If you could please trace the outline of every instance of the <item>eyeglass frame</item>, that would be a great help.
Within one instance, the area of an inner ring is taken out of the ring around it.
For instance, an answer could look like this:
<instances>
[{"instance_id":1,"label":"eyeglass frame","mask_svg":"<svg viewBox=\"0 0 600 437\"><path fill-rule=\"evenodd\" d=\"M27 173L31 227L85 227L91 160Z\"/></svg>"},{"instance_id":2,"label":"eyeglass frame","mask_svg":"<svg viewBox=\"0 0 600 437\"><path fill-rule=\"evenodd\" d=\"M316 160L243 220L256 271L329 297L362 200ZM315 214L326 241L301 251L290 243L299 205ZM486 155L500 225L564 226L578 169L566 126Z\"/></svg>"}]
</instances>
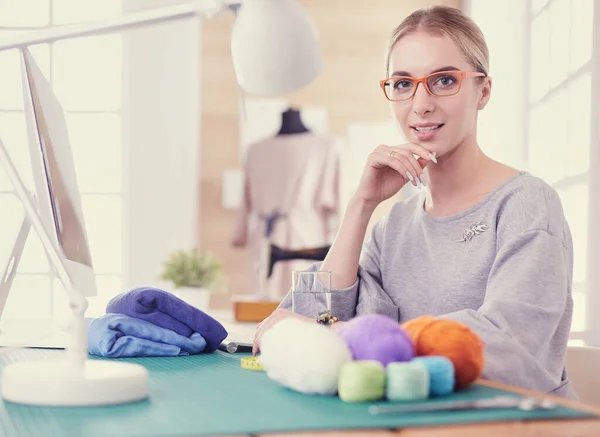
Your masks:
<instances>
[{"instance_id":1,"label":"eyeglass frame","mask_svg":"<svg viewBox=\"0 0 600 437\"><path fill-rule=\"evenodd\" d=\"M456 70L450 70L448 71L442 71L433 73L421 78L417 78L409 76L393 76L380 80L380 86L385 97L389 101L394 102L398 102L410 100L414 97L419 84L423 83L425 90L431 95L435 97L448 97L456 95L461 90L462 81L466 78L483 77L487 77L487 74L480 72L471 72ZM455 93L442 95L434 94L429 88L427 81L430 77L438 75L450 74L450 73L458 75L458 88ZM414 82L415 84L414 88L410 96L405 99L397 100L393 100L388 97L385 88L385 83L391 79L401 79L403 78L408 79Z\"/></svg>"}]
</instances>

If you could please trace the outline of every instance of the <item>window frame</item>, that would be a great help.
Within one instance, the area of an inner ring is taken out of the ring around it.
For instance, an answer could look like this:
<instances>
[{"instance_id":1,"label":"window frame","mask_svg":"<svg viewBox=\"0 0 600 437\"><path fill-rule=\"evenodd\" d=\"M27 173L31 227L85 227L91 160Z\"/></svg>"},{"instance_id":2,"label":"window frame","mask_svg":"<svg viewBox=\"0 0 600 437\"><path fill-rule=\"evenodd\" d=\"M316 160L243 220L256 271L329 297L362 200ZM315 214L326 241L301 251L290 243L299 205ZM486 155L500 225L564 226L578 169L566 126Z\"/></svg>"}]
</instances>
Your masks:
<instances>
[{"instance_id":1,"label":"window frame","mask_svg":"<svg viewBox=\"0 0 600 437\"><path fill-rule=\"evenodd\" d=\"M58 278L49 262L48 269L25 271L16 270L15 281L21 278L47 277L49 286L49 300L42 299L36 302L36 313L45 313L49 317L54 317L59 313L65 313L61 310L57 312L55 302L65 300L64 290L58 290L57 282ZM123 155L122 127L124 115L123 103L122 101L120 107L115 110L109 110L103 109L93 110L80 109L76 110L64 108L67 119L70 115L114 114L119 118L121 126L119 155ZM99 198L109 196L116 196L120 200L121 208L119 230L122 234L123 226L123 208L124 182L122 179L118 191L104 192L80 190L83 202L88 201L92 198ZM48 28L54 25L53 8L55 0L48 0L49 8L48 24L44 26L6 26L0 27L0 31L31 32ZM97 297L88 298L89 306L87 316L97 316L105 311L101 300L106 297L99 289ZM55 43L48 43L49 66L48 79L54 88L55 82L54 78L55 60ZM123 281L123 263L121 262L118 271L114 270L107 273L101 273L95 272L95 276L100 279ZM120 74L122 79L124 70L123 43L123 35L117 35L121 38L120 51L116 56L121 60ZM29 307L24 307L11 316L17 318L27 317L30 312ZM0 189L0 198L7 196L17 196L13 188L8 189ZM24 114L24 109L0 109L0 114L12 113ZM34 232L31 228L24 253L26 252L31 239L38 239ZM2 252L8 258L13 247L6 247ZM122 260L124 240L122 237L119 253ZM11 301L11 296L17 291L13 289L8 297L7 304ZM46 310L39 309L40 304L46 306ZM123 12L123 4L121 0L120 11ZM11 317L4 313L3 317ZM123 172L119 168L120 176ZM0 255L0 260L5 256ZM121 91L123 85L121 81Z\"/></svg>"}]
</instances>

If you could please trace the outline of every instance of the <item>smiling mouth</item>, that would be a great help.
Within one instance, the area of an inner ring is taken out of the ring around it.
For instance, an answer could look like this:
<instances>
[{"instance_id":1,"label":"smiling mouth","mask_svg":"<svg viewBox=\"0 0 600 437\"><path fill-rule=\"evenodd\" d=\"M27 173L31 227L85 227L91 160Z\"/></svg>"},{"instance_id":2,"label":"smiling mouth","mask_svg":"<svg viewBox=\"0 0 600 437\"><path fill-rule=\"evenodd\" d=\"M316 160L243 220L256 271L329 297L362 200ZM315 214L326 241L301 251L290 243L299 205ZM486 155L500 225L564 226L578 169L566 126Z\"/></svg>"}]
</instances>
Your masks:
<instances>
[{"instance_id":1,"label":"smiling mouth","mask_svg":"<svg viewBox=\"0 0 600 437\"><path fill-rule=\"evenodd\" d=\"M411 128L419 132L429 132L440 128L445 124L441 124L437 125L430 126L424 127L417 127L411 126Z\"/></svg>"}]
</instances>

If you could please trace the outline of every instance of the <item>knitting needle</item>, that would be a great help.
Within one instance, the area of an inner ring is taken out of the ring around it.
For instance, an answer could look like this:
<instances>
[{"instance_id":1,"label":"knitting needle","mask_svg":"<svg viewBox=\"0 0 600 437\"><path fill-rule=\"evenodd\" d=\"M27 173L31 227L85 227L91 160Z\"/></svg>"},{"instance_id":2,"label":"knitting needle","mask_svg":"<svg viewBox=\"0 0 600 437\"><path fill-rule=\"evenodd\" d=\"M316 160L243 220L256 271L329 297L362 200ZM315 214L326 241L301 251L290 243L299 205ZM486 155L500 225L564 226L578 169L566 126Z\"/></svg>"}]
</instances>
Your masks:
<instances>
[{"instance_id":1,"label":"knitting needle","mask_svg":"<svg viewBox=\"0 0 600 437\"><path fill-rule=\"evenodd\" d=\"M461 401L451 401L414 405L377 405L369 407L370 414L391 414L438 411L451 411L475 409L516 408L523 410L552 409L557 406L552 402L531 397L524 398L508 396L497 396L489 399Z\"/></svg>"}]
</instances>

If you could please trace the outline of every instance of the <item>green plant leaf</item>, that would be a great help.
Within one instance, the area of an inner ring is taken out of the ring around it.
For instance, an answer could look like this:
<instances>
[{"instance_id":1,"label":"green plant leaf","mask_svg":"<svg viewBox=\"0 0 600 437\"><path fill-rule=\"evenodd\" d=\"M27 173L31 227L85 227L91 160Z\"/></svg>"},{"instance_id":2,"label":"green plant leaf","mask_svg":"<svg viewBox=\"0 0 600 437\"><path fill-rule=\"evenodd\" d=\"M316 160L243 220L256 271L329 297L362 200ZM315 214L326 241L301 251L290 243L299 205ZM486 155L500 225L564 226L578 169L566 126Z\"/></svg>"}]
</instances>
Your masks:
<instances>
[{"instance_id":1,"label":"green plant leaf","mask_svg":"<svg viewBox=\"0 0 600 437\"><path fill-rule=\"evenodd\" d=\"M160 279L171 281L176 288L187 287L207 289L213 291L220 282L222 271L222 265L220 261L210 253L201 253L195 248L185 250L180 250L173 252L163 264L164 268Z\"/></svg>"}]
</instances>

